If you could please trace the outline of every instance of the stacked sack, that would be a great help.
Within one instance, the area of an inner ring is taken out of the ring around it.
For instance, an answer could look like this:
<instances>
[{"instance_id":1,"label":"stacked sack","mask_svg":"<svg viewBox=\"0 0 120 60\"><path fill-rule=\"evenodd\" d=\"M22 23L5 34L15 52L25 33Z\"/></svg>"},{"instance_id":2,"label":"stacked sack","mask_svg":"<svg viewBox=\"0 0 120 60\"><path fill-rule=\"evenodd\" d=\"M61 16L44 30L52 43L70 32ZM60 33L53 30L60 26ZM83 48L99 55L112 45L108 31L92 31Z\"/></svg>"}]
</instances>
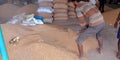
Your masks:
<instances>
[{"instance_id":1,"label":"stacked sack","mask_svg":"<svg viewBox=\"0 0 120 60\"><path fill-rule=\"evenodd\" d=\"M68 0L53 0L54 6L53 5L54 11L54 17L53 15L54 19L55 20L68 20L68 5L67 4Z\"/></svg>"},{"instance_id":2,"label":"stacked sack","mask_svg":"<svg viewBox=\"0 0 120 60\"><path fill-rule=\"evenodd\" d=\"M75 11L75 7L73 3L74 2L69 2L68 5L68 14L69 18L76 18L77 16Z\"/></svg>"},{"instance_id":3,"label":"stacked sack","mask_svg":"<svg viewBox=\"0 0 120 60\"><path fill-rule=\"evenodd\" d=\"M37 11L39 16L42 16L44 19L44 23L52 23L53 21L53 0L38 0L38 3L39 7Z\"/></svg>"}]
</instances>

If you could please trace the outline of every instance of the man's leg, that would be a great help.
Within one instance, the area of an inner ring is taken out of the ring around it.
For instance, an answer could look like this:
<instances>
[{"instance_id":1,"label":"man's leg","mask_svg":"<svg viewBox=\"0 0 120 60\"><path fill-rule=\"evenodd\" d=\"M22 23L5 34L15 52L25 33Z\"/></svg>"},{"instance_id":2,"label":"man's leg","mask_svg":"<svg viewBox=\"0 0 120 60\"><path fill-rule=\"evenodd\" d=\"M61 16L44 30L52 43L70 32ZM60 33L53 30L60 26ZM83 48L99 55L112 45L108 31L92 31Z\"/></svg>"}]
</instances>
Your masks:
<instances>
[{"instance_id":1,"label":"man's leg","mask_svg":"<svg viewBox=\"0 0 120 60\"><path fill-rule=\"evenodd\" d=\"M104 3L100 4L102 5L101 10L102 14L104 11Z\"/></svg>"},{"instance_id":2,"label":"man's leg","mask_svg":"<svg viewBox=\"0 0 120 60\"><path fill-rule=\"evenodd\" d=\"M118 58L120 59L120 26L117 33L117 38L119 39L117 45L118 48L117 57Z\"/></svg>"},{"instance_id":3,"label":"man's leg","mask_svg":"<svg viewBox=\"0 0 120 60\"><path fill-rule=\"evenodd\" d=\"M79 53L79 58L83 57L83 45L79 44L77 44Z\"/></svg>"},{"instance_id":4,"label":"man's leg","mask_svg":"<svg viewBox=\"0 0 120 60\"><path fill-rule=\"evenodd\" d=\"M102 25L95 29L101 29L96 33L96 37L98 41L98 45L99 45L98 49L97 49L100 54L101 54L101 51L103 47L103 43L102 32L103 28L104 30L105 24L100 24Z\"/></svg>"},{"instance_id":5,"label":"man's leg","mask_svg":"<svg viewBox=\"0 0 120 60\"><path fill-rule=\"evenodd\" d=\"M120 40L119 38L118 45L118 51L120 54Z\"/></svg>"},{"instance_id":6,"label":"man's leg","mask_svg":"<svg viewBox=\"0 0 120 60\"><path fill-rule=\"evenodd\" d=\"M118 42L118 47L117 58L119 58L120 60L120 38Z\"/></svg>"},{"instance_id":7,"label":"man's leg","mask_svg":"<svg viewBox=\"0 0 120 60\"><path fill-rule=\"evenodd\" d=\"M103 7L104 9L104 6L102 2L100 2L100 4L99 9L102 14L104 11Z\"/></svg>"},{"instance_id":8,"label":"man's leg","mask_svg":"<svg viewBox=\"0 0 120 60\"><path fill-rule=\"evenodd\" d=\"M100 3L99 9L101 12L101 1Z\"/></svg>"},{"instance_id":9,"label":"man's leg","mask_svg":"<svg viewBox=\"0 0 120 60\"><path fill-rule=\"evenodd\" d=\"M98 51L101 55L101 50L103 46L103 40L98 40L98 46L99 44Z\"/></svg>"},{"instance_id":10,"label":"man's leg","mask_svg":"<svg viewBox=\"0 0 120 60\"><path fill-rule=\"evenodd\" d=\"M97 28L95 30L95 27L88 27L84 32L80 34L80 35L77 39L76 41L77 43L79 54L79 58L81 59L85 59L83 58L84 56L83 48L84 48L82 44L87 38L91 36L95 36L97 32L97 29L96 31Z\"/></svg>"}]
</instances>

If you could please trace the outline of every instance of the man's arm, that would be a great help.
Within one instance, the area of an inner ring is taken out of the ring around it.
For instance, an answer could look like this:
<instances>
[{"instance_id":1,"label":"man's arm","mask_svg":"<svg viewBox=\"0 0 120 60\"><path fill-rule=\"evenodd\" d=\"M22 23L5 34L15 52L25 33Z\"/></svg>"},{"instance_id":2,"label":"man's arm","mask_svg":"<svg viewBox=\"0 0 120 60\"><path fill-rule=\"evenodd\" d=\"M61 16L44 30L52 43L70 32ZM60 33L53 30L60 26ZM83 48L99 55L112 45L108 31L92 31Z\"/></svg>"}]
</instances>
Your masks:
<instances>
[{"instance_id":1,"label":"man's arm","mask_svg":"<svg viewBox=\"0 0 120 60\"><path fill-rule=\"evenodd\" d=\"M120 11L119 14L115 22L114 27L115 28L117 28L118 24L118 23L120 20Z\"/></svg>"},{"instance_id":2,"label":"man's arm","mask_svg":"<svg viewBox=\"0 0 120 60\"><path fill-rule=\"evenodd\" d=\"M85 28L86 30L86 23L84 17L85 16L80 16L82 17L78 17L80 26L81 26L81 32L80 30L81 33L84 32Z\"/></svg>"},{"instance_id":3,"label":"man's arm","mask_svg":"<svg viewBox=\"0 0 120 60\"><path fill-rule=\"evenodd\" d=\"M80 26L83 28L85 27L86 23L84 19L84 16L80 16L82 17L78 17Z\"/></svg>"},{"instance_id":4,"label":"man's arm","mask_svg":"<svg viewBox=\"0 0 120 60\"><path fill-rule=\"evenodd\" d=\"M76 8L76 12L79 22L79 23L81 27L81 33L83 29L84 31L85 29L86 23L84 18L84 14L81 9L83 8L78 7Z\"/></svg>"}]
</instances>

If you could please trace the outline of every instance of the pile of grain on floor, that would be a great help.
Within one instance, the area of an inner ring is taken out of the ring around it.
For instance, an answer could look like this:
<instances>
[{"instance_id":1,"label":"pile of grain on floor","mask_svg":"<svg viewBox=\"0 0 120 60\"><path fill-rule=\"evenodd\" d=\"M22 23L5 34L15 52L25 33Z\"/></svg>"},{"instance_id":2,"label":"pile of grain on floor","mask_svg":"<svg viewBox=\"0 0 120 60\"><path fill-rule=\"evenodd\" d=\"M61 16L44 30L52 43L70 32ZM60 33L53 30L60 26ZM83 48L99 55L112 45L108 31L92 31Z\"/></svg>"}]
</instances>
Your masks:
<instances>
[{"instance_id":1,"label":"pile of grain on floor","mask_svg":"<svg viewBox=\"0 0 120 60\"><path fill-rule=\"evenodd\" d=\"M44 25L40 26L30 27L26 27L15 25L2 25L3 31L3 32L7 46L8 51L10 59L11 60L34 60L32 59L39 60L72 60L77 59L77 57L75 53L72 53L76 51L75 44L76 43L73 43L76 36L75 36L74 32L65 30L60 28L57 28L53 26ZM17 46L11 45L9 43L9 41L14 37L16 36L19 36L20 37L20 41L15 45ZM72 37L71 39L68 37ZM73 46L70 46L71 45Z\"/></svg>"},{"instance_id":2,"label":"pile of grain on floor","mask_svg":"<svg viewBox=\"0 0 120 60\"><path fill-rule=\"evenodd\" d=\"M39 60L77 60L78 58L78 52L77 48L76 43L75 41L78 35L76 35L76 33L70 29L65 29L61 27L57 26L49 25L40 25L32 27L26 27L15 25L2 25L3 32L5 41L7 46L8 52L10 59L11 60L34 60L32 59ZM84 51L87 55L87 51L90 49L92 49L96 47L96 43L94 42L95 39L91 38L89 39L85 42L82 44L85 46ZM15 36L19 36L20 37L20 41L18 42L14 45L10 45L9 42L12 38L17 37ZM94 41L92 43L90 43L90 41Z\"/></svg>"},{"instance_id":3,"label":"pile of grain on floor","mask_svg":"<svg viewBox=\"0 0 120 60\"><path fill-rule=\"evenodd\" d=\"M11 19L16 13L17 10L19 10L19 7L12 4L2 4L4 5L0 5L0 21L2 22L6 22L6 21Z\"/></svg>"},{"instance_id":4,"label":"pile of grain on floor","mask_svg":"<svg viewBox=\"0 0 120 60\"><path fill-rule=\"evenodd\" d=\"M114 9L108 6L105 6L104 8L105 12L113 10Z\"/></svg>"},{"instance_id":5,"label":"pile of grain on floor","mask_svg":"<svg viewBox=\"0 0 120 60\"><path fill-rule=\"evenodd\" d=\"M37 10L38 6L33 4L31 4L21 7L17 12L16 10L16 14L26 13L27 14L35 14Z\"/></svg>"},{"instance_id":6,"label":"pile of grain on floor","mask_svg":"<svg viewBox=\"0 0 120 60\"><path fill-rule=\"evenodd\" d=\"M23 13L28 14L35 14L37 10L38 6L33 4L31 4L21 7L15 6L17 5L9 4L4 4L0 6L0 22L4 23L12 19L13 16L18 15Z\"/></svg>"},{"instance_id":7,"label":"pile of grain on floor","mask_svg":"<svg viewBox=\"0 0 120 60\"><path fill-rule=\"evenodd\" d=\"M120 8L113 10L103 13L104 18L106 23L108 24L112 24L113 25L116 19L117 18L120 11Z\"/></svg>"}]
</instances>

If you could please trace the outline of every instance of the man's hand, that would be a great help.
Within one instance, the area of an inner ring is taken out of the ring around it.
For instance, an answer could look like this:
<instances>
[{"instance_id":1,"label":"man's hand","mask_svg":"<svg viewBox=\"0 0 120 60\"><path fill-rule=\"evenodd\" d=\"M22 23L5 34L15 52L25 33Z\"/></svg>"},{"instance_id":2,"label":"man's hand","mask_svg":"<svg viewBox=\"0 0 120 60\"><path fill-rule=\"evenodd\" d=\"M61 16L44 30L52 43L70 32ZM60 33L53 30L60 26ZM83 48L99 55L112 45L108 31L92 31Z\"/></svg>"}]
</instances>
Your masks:
<instances>
[{"instance_id":1,"label":"man's hand","mask_svg":"<svg viewBox=\"0 0 120 60\"><path fill-rule=\"evenodd\" d=\"M81 28L80 33L82 33L86 30L84 29L82 29Z\"/></svg>"},{"instance_id":2,"label":"man's hand","mask_svg":"<svg viewBox=\"0 0 120 60\"><path fill-rule=\"evenodd\" d=\"M118 24L118 22L115 22L114 27L115 28L117 28Z\"/></svg>"},{"instance_id":3,"label":"man's hand","mask_svg":"<svg viewBox=\"0 0 120 60\"><path fill-rule=\"evenodd\" d=\"M80 33L82 33L89 27L88 23L87 25L84 26L86 27L82 27Z\"/></svg>"}]
</instances>

